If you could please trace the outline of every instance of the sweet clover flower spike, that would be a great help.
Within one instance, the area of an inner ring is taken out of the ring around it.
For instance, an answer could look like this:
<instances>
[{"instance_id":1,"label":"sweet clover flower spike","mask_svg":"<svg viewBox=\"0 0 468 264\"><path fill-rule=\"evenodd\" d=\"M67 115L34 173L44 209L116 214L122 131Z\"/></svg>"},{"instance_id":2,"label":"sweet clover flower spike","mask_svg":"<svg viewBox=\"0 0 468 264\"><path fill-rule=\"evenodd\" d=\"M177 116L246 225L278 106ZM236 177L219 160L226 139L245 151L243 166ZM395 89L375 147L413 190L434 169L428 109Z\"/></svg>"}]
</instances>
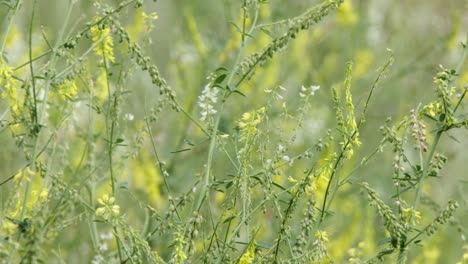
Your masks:
<instances>
[{"instance_id":1,"label":"sweet clover flower spike","mask_svg":"<svg viewBox=\"0 0 468 264\"><path fill-rule=\"evenodd\" d=\"M51 95L51 98L54 98L66 100L73 100L74 98L78 93L78 89L74 80L67 80L57 86L57 93Z\"/></svg>"},{"instance_id":2,"label":"sweet clover flower spike","mask_svg":"<svg viewBox=\"0 0 468 264\"><path fill-rule=\"evenodd\" d=\"M241 134L240 135L240 140L244 142L248 142L248 139L252 138L256 133L257 131L257 125L260 124L264 117L265 113L265 108L263 107L255 111L249 112L244 113L241 119L242 120L238 122L238 125L240 129Z\"/></svg>"},{"instance_id":3,"label":"sweet clover flower spike","mask_svg":"<svg viewBox=\"0 0 468 264\"><path fill-rule=\"evenodd\" d=\"M253 263L253 262L255 258L255 242L254 242L252 243L251 243L246 251L241 257L238 263L241 264L249 264Z\"/></svg>"},{"instance_id":4,"label":"sweet clover flower spike","mask_svg":"<svg viewBox=\"0 0 468 264\"><path fill-rule=\"evenodd\" d=\"M203 121L207 120L208 117L213 115L218 112L215 110L213 105L217 102L217 95L218 91L217 89L210 86L211 85L206 85L202 93L199 97L199 102L198 104L202 110L201 112L201 116L200 120Z\"/></svg>"},{"instance_id":5,"label":"sweet clover flower spike","mask_svg":"<svg viewBox=\"0 0 468 264\"><path fill-rule=\"evenodd\" d=\"M178 230L175 234L174 249L172 260L174 261L170 263L185 263L185 260L188 258L185 252L184 248L186 244L185 238L182 230Z\"/></svg>"},{"instance_id":6,"label":"sweet clover flower spike","mask_svg":"<svg viewBox=\"0 0 468 264\"><path fill-rule=\"evenodd\" d=\"M97 44L93 50L97 56L108 61L113 63L115 60L113 46L113 41L110 28L106 27L103 25L96 25L91 28L91 32L93 44Z\"/></svg>"},{"instance_id":7,"label":"sweet clover flower spike","mask_svg":"<svg viewBox=\"0 0 468 264\"><path fill-rule=\"evenodd\" d=\"M15 80L13 77L13 69L5 62L0 55L0 86L4 88L1 94L1 98L6 98L9 102L13 113L18 113L20 109L20 101L18 97L18 88Z\"/></svg>"},{"instance_id":8,"label":"sweet clover flower spike","mask_svg":"<svg viewBox=\"0 0 468 264\"><path fill-rule=\"evenodd\" d=\"M115 198L106 194L104 195L98 199L99 204L103 205L96 210L96 215L108 220L119 215L120 213L120 206L114 204L115 202Z\"/></svg>"}]
</instances>

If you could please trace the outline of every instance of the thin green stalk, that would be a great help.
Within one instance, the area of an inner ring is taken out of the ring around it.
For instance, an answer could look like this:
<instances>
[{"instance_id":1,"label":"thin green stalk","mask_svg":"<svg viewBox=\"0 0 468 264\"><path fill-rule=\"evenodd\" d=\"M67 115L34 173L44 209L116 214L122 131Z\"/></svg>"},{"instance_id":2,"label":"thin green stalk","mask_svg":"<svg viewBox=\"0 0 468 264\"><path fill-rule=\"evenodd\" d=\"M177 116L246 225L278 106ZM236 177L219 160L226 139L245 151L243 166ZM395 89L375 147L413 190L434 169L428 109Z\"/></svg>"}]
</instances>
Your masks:
<instances>
[{"instance_id":1,"label":"thin green stalk","mask_svg":"<svg viewBox=\"0 0 468 264\"><path fill-rule=\"evenodd\" d=\"M36 123L39 126L44 118L46 110L51 79L49 77L46 81L44 89L44 101L43 99L41 110ZM71 0L68 6L67 14L62 27L59 33L58 38L56 44L56 48L61 41L71 15L73 4ZM31 181L27 181L25 189L25 193L21 213L21 219L23 218L26 211L26 206L28 202L31 190ZM35 136L33 147L32 158L36 157L37 150L42 130L39 130ZM57 57L57 52L53 52L50 61L51 68L55 65ZM35 159L31 161L32 171L35 171L36 169ZM34 79L34 76L31 78Z\"/></svg>"},{"instance_id":2,"label":"thin green stalk","mask_svg":"<svg viewBox=\"0 0 468 264\"><path fill-rule=\"evenodd\" d=\"M136 0L129 0L129 1L121 3L118 7L113 10L109 12L98 20L92 23L86 25L86 27L80 31L77 35L84 36L89 30L91 28L94 26L99 24L110 16L121 11L121 10L129 5L133 4ZM48 50L34 58L23 63L16 67L14 70L15 71L22 68L23 67L48 55L48 54L56 52L57 49L65 47L66 44L69 44L66 42L61 43L63 44L58 45L53 49ZM59 40L63 40L63 34L60 34L60 36ZM68 15L66 21L68 24ZM72 2L73 5L73 1L68 1ZM19 2L22 0L18 0ZM55 43L59 43L58 41ZM64 26L66 25L65 23Z\"/></svg>"},{"instance_id":3,"label":"thin green stalk","mask_svg":"<svg viewBox=\"0 0 468 264\"><path fill-rule=\"evenodd\" d=\"M429 152L429 154L424 165L423 171L421 177L419 178L417 187L416 194L413 205L413 209L414 207L415 211L419 204L421 194L424 180L427 176L429 170L430 164L431 161L435 153L435 151L440 140L443 130L439 129L436 134L434 141Z\"/></svg>"},{"instance_id":4,"label":"thin green stalk","mask_svg":"<svg viewBox=\"0 0 468 264\"><path fill-rule=\"evenodd\" d=\"M210 184L211 166L213 158L213 154L215 149L217 133L221 117L221 113L224 107L224 102L221 104L221 105L218 116L217 116L211 135L210 147L209 149L208 158L206 166L206 170L203 179L201 183L202 185L199 196L192 211L199 211L203 202L207 195L208 189L208 187ZM223 101L224 101L227 93L225 92L223 96Z\"/></svg>"},{"instance_id":5,"label":"thin green stalk","mask_svg":"<svg viewBox=\"0 0 468 264\"><path fill-rule=\"evenodd\" d=\"M340 186L339 178L337 179L332 196L329 201L327 206L327 201L329 194L330 189L333 181L337 172L338 167L341 161L344 157L344 153L350 145L352 140L357 134L364 123L369 104L374 92L387 70L393 63L393 53L391 53L388 60L379 72L378 76L373 83L371 87L367 97L359 120L355 131L347 138L346 142L343 146L343 148L336 160L333 166L332 172L328 181L321 209L320 215L320 219L317 224L319 227L323 221L326 212L330 207L334 197Z\"/></svg>"},{"instance_id":6,"label":"thin green stalk","mask_svg":"<svg viewBox=\"0 0 468 264\"><path fill-rule=\"evenodd\" d=\"M208 160L206 165L206 169L203 180L202 184L202 189L199 197L196 203L194 209L200 210L201 205L206 196L207 188L210 182L211 166L213 155L214 150L216 143L216 136L217 134L222 112L227 98L229 95L229 93L225 91L223 94L223 97L221 105L217 115L211 136L210 146L208 156ZM234 66L235 67L239 61L245 45L245 40L246 39L242 38L241 47L237 54ZM235 72L233 69L229 74L227 82L228 87L232 81ZM258 10L257 8L254 21L249 32L250 33L254 29L256 21L258 14ZM237 88L243 80L243 78L237 82L235 87ZM245 31L241 33L245 36ZM244 3L245 6L245 0Z\"/></svg>"},{"instance_id":7,"label":"thin green stalk","mask_svg":"<svg viewBox=\"0 0 468 264\"><path fill-rule=\"evenodd\" d=\"M123 258L121 250L121 244L123 244L123 243L120 239L119 234L118 236L118 231L116 226L114 226L113 229L116 243L117 247L118 254L120 262L121 263L123 263ZM123 246L125 251L126 251L127 256L132 260L132 264L134 262L129 253L126 249L125 246Z\"/></svg>"},{"instance_id":8,"label":"thin green stalk","mask_svg":"<svg viewBox=\"0 0 468 264\"><path fill-rule=\"evenodd\" d=\"M113 159L114 137L114 131L116 123L114 115L116 110L118 97L117 91L113 92L115 93L114 97L114 101L112 103L112 97L110 84L109 73L109 67L107 59L104 52L102 52L103 56L103 65L105 70L106 78L106 83L108 95L108 110L106 115L106 119L110 118L111 121L110 128L108 127L108 138L109 145L108 146L108 161L112 192L112 196L116 196L115 179L113 167ZM118 236L118 232L117 227L114 227L115 239L117 247L119 259L122 264L123 260L121 249L121 242ZM108 120L107 120L106 125L108 126Z\"/></svg>"},{"instance_id":9,"label":"thin green stalk","mask_svg":"<svg viewBox=\"0 0 468 264\"><path fill-rule=\"evenodd\" d=\"M0 48L0 56L3 56L3 53L5 49L7 40L9 35L9 33L13 24L13 21L16 15L16 14L20 8L22 0L18 0L16 3L16 5L12 12L12 13L9 17L9 19L7 27L5 31L4 36L1 47Z\"/></svg>"},{"instance_id":10,"label":"thin green stalk","mask_svg":"<svg viewBox=\"0 0 468 264\"><path fill-rule=\"evenodd\" d=\"M115 180L113 168L113 150L114 146L113 143L114 139L115 117L111 116L113 111L115 110L114 107L116 107L117 95L114 96L114 102L111 102L112 97L109 78L108 65L105 55L104 56L104 66L106 77L106 83L108 95L108 110L106 116L106 124L108 132L108 158L110 178L111 182L112 196L115 196ZM109 117L110 119L110 129L109 126Z\"/></svg>"},{"instance_id":11,"label":"thin green stalk","mask_svg":"<svg viewBox=\"0 0 468 264\"><path fill-rule=\"evenodd\" d=\"M33 111L31 119L32 119L34 132L41 128L39 128L37 112L37 103L36 84L34 72L34 68L32 63L30 63L29 66L30 70L32 87L33 97ZM30 20L29 37L28 46L29 44L28 50L29 60L32 60L32 39L33 25L35 13L37 0L34 0L32 7L31 17Z\"/></svg>"},{"instance_id":12,"label":"thin green stalk","mask_svg":"<svg viewBox=\"0 0 468 264\"><path fill-rule=\"evenodd\" d=\"M90 210L88 214L88 224L90 227L91 238L95 251L98 247L98 243L99 239L98 234L96 223L95 224L94 210ZM93 182L91 182L88 187L89 194L90 204L92 208L96 208L95 202L94 201L96 200L95 193L95 185L97 185Z\"/></svg>"},{"instance_id":13,"label":"thin green stalk","mask_svg":"<svg viewBox=\"0 0 468 264\"><path fill-rule=\"evenodd\" d=\"M445 124L445 120L442 120L443 124L439 127L434 139L434 143L432 145L428 156L424 166L422 174L418 181L417 191L413 205L414 210L418 207L422 190L424 180L427 176L429 171L429 167L442 134L447 128ZM462 71L468 54L468 35L467 33L466 41L464 45L463 55L460 62L457 67L456 72L458 73ZM460 99L455 107L455 111L461 102ZM461 99L463 99L466 93L466 88L462 95ZM448 84L450 85L453 80ZM446 117L448 116L446 112ZM446 107L443 108L446 109Z\"/></svg>"}]
</instances>

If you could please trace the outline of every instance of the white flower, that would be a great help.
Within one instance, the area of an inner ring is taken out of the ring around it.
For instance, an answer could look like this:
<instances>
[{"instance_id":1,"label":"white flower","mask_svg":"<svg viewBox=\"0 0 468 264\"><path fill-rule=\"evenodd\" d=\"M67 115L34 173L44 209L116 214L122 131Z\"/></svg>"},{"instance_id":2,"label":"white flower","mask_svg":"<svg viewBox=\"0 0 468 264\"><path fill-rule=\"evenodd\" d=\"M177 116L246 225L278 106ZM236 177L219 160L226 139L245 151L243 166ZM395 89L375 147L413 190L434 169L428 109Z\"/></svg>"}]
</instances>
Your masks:
<instances>
[{"instance_id":1,"label":"white flower","mask_svg":"<svg viewBox=\"0 0 468 264\"><path fill-rule=\"evenodd\" d=\"M108 248L107 243L101 243L103 244L99 244L98 249L98 250L102 252L107 250Z\"/></svg>"},{"instance_id":2,"label":"white flower","mask_svg":"<svg viewBox=\"0 0 468 264\"><path fill-rule=\"evenodd\" d=\"M91 264L99 264L104 263L104 257L102 255L98 254L99 255L95 255L91 262Z\"/></svg>"},{"instance_id":3,"label":"white flower","mask_svg":"<svg viewBox=\"0 0 468 264\"><path fill-rule=\"evenodd\" d=\"M314 95L316 91L320 89L320 86L318 85L315 86L313 85L310 87L311 89L310 95Z\"/></svg>"},{"instance_id":4,"label":"white flower","mask_svg":"<svg viewBox=\"0 0 468 264\"><path fill-rule=\"evenodd\" d=\"M113 234L112 232L108 232L108 233L101 234L100 237L102 240L111 240L113 238Z\"/></svg>"},{"instance_id":5,"label":"white flower","mask_svg":"<svg viewBox=\"0 0 468 264\"><path fill-rule=\"evenodd\" d=\"M204 121L211 115L213 115L218 112L214 109L213 104L217 102L218 97L217 99L218 89L211 87L208 83L204 88L201 95L199 96L199 100L198 104L202 110L201 112L201 116L200 120Z\"/></svg>"},{"instance_id":6,"label":"white flower","mask_svg":"<svg viewBox=\"0 0 468 264\"><path fill-rule=\"evenodd\" d=\"M131 121L134 119L134 115L130 113L126 113L124 116L125 119Z\"/></svg>"},{"instance_id":7,"label":"white flower","mask_svg":"<svg viewBox=\"0 0 468 264\"><path fill-rule=\"evenodd\" d=\"M292 167L292 165L294 161L294 159L289 157L290 156L286 156L286 155L282 157L284 161L286 161L290 167L291 165Z\"/></svg>"},{"instance_id":8,"label":"white flower","mask_svg":"<svg viewBox=\"0 0 468 264\"><path fill-rule=\"evenodd\" d=\"M312 85L308 88L303 85L302 85L300 89L300 94L299 92L300 97L306 97L307 92L308 93L312 96L316 94L314 93L321 88L320 87L319 85Z\"/></svg>"}]
</instances>

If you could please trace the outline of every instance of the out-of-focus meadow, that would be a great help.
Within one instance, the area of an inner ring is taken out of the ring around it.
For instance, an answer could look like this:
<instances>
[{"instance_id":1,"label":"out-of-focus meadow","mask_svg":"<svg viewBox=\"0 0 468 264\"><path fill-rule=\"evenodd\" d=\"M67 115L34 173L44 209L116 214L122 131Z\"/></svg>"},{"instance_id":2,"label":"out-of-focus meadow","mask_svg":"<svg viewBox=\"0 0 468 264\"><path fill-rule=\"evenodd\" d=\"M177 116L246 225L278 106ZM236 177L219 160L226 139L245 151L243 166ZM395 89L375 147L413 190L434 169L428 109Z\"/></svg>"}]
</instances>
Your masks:
<instances>
[{"instance_id":1,"label":"out-of-focus meadow","mask_svg":"<svg viewBox=\"0 0 468 264\"><path fill-rule=\"evenodd\" d=\"M468 157L466 92L468 80L466 52L468 29L468 1L350 1L279 0L213 1L189 0L157 1L33 1L5 0L0 2L0 89L0 263L337 263L468 263L467 202L468 180L465 167Z\"/></svg>"}]
</instances>

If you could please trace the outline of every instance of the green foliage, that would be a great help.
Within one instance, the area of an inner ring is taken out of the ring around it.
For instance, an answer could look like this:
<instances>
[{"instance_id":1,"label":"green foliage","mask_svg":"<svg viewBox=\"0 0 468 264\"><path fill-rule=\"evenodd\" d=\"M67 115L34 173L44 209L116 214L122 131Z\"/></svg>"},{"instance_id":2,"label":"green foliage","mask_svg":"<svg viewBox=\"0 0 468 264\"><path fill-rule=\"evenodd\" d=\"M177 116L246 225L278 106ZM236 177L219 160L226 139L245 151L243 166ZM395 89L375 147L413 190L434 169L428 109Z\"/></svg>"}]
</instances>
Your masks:
<instances>
[{"instance_id":1,"label":"green foliage","mask_svg":"<svg viewBox=\"0 0 468 264\"><path fill-rule=\"evenodd\" d=\"M463 173L468 117L466 111L468 38L457 46L453 40L461 37L462 7L451 3L451 14L436 1L414 4L392 3L391 7L376 1L326 0L311 6L310 1L268 1L258 0L201 2L185 1L60 1L55 11L46 2L13 0L1 2L0 47L0 141L2 145L0 187L0 263L394 263L465 263L468 255L466 237L466 180ZM453 26L436 31L445 38L431 36L403 10L429 8L434 16L452 16ZM403 16L414 33L395 32ZM425 68L440 63L459 66L454 69L440 67L436 73ZM415 45L399 45L406 37L414 38ZM421 50L418 43L435 42ZM427 92L432 84L435 93Z\"/></svg>"}]
</instances>

